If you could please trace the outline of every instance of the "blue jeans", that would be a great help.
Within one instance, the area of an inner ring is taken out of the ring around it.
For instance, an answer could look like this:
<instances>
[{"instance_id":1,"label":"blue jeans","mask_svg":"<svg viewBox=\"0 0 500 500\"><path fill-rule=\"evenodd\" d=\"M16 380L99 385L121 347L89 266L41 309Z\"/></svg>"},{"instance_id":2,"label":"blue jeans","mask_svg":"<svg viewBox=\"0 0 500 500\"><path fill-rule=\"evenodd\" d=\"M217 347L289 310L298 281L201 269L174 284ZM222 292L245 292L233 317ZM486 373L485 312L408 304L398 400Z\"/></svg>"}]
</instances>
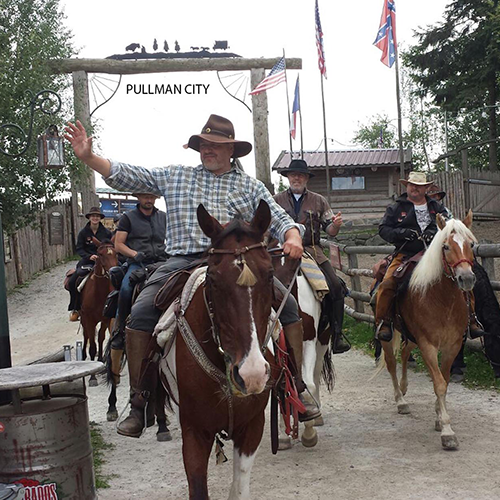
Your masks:
<instances>
[{"instance_id":1,"label":"blue jeans","mask_svg":"<svg viewBox=\"0 0 500 500\"><path fill-rule=\"evenodd\" d=\"M128 268L121 285L120 288L118 304L116 316L119 328L124 328L126 318L130 312L131 307L133 290L135 285L130 282L130 276L132 272L139 268L144 267L140 264L135 262L128 263Z\"/></svg>"}]
</instances>

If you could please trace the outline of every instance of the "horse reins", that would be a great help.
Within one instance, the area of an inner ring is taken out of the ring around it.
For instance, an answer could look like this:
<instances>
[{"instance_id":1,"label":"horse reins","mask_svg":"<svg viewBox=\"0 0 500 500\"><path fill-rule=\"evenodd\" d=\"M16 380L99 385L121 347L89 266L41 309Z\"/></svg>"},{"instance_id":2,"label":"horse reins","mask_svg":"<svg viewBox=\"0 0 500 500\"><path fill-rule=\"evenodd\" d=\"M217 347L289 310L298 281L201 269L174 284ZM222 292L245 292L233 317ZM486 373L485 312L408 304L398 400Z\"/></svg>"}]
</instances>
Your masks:
<instances>
[{"instance_id":1,"label":"horse reins","mask_svg":"<svg viewBox=\"0 0 500 500\"><path fill-rule=\"evenodd\" d=\"M453 280L453 282L456 278L455 269L462 263L466 263L473 267L473 263L471 260L464 258L459 260L453 264L451 266L450 264L446 259L444 253L444 248L442 248L442 258L444 269L443 268L444 275L448 278ZM448 269L448 275L446 269Z\"/></svg>"}]
</instances>

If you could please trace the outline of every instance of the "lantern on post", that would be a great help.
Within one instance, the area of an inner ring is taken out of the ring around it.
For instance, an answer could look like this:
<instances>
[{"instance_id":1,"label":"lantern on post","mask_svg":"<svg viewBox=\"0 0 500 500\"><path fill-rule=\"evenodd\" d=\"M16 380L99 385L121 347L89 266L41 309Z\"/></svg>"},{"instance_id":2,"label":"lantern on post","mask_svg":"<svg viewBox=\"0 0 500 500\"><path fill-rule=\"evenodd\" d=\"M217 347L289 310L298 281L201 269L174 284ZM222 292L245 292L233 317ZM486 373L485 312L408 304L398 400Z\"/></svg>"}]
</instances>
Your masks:
<instances>
[{"instance_id":1,"label":"lantern on post","mask_svg":"<svg viewBox=\"0 0 500 500\"><path fill-rule=\"evenodd\" d=\"M37 142L38 166L44 168L61 168L65 166L64 151L64 140L59 136L57 127L55 125L51 125L47 128L46 133L38 137Z\"/></svg>"}]
</instances>

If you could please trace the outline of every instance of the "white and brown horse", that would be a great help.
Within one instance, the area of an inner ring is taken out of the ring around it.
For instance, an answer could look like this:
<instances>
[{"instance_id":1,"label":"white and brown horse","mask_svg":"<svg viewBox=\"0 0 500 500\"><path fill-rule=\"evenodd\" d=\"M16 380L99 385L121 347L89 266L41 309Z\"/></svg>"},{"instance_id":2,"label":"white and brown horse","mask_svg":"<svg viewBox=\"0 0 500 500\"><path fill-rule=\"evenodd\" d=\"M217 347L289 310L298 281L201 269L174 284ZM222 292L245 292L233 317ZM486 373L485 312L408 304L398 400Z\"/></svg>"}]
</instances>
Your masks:
<instances>
[{"instance_id":1,"label":"white and brown horse","mask_svg":"<svg viewBox=\"0 0 500 500\"><path fill-rule=\"evenodd\" d=\"M437 220L439 230L429 247L415 269L409 283L408 289L398 302L398 308L404 324L396 325L414 339L416 343L409 340L403 347L401 355L402 377L398 384L395 354L399 348L401 336L396 331L392 342L382 342L384 352L379 371L386 365L392 379L398 412L404 414L410 413L409 407L404 398L408 388L407 369L408 359L413 348L418 346L432 379L436 396L436 417L435 427L441 434L442 448L447 449L456 449L458 444L446 406L446 398L451 366L461 347L464 333L467 329L469 320L468 293L474 288L475 276L472 270L473 262L473 246L476 240L470 229L472 222L472 212L470 211L463 222L453 219L446 222L438 213ZM438 352L441 352L441 363L438 362Z\"/></svg>"}]
</instances>

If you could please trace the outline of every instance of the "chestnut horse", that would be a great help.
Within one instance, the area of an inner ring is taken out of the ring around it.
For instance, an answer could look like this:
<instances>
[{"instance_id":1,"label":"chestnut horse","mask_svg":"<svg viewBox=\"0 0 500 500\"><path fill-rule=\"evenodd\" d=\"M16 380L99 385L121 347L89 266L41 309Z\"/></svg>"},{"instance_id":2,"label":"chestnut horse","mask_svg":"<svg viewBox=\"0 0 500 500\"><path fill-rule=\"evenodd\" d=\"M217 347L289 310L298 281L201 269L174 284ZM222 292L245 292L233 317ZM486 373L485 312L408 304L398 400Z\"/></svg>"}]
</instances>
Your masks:
<instances>
[{"instance_id":1,"label":"chestnut horse","mask_svg":"<svg viewBox=\"0 0 500 500\"><path fill-rule=\"evenodd\" d=\"M177 379L178 399L173 391L169 391L179 405L179 415L183 442L182 451L191 499L208 499L207 472L209 456L217 434L226 435L234 442L233 461L233 479L229 499L249 499L250 473L263 432L265 419L265 410L273 380L277 375L272 355L267 348L267 331L273 297L273 271L270 257L263 242L264 234L270 223L270 210L265 202L261 201L250 224L236 218L224 227L200 205L197 212L198 221L203 231L213 242L208 254L208 265L204 287L198 288L186 310L177 312L177 334L175 347L170 350L166 359L168 370ZM163 374L170 378L163 365Z\"/></svg>"},{"instance_id":2,"label":"chestnut horse","mask_svg":"<svg viewBox=\"0 0 500 500\"><path fill-rule=\"evenodd\" d=\"M392 379L398 412L402 414L410 413L409 407L404 398L408 388L407 373L407 364L411 351L418 346L431 376L437 398L435 408L437 416L435 424L436 430L441 431L441 440L443 449L457 449L458 441L452 428L446 405L446 396L451 366L461 347L464 333L467 329L469 320L468 293L474 288L475 276L472 270L474 256L472 248L476 240L470 229L472 222L472 212L470 211L463 222L453 219L446 222L438 213L437 222L439 230L412 274L407 292L398 301L398 308L404 325L395 325L410 334L416 342L408 341L403 347L401 355L402 375L399 385L397 380L395 352L399 349L400 336L397 332L391 342L381 342L384 350L380 371L386 363ZM438 352L441 351L441 362L439 367Z\"/></svg>"},{"instance_id":3,"label":"chestnut horse","mask_svg":"<svg viewBox=\"0 0 500 500\"><path fill-rule=\"evenodd\" d=\"M109 278L108 271L111 267L118 265L117 255L113 245L110 241L101 242L93 237L94 243L97 247L97 251L98 257L81 293L81 301L80 320L83 330L84 341L83 346L83 359L85 360L87 356L86 351L88 342L89 346L89 355L92 361L95 359L96 353L98 361L103 361L103 345L106 331L110 326L110 318L103 317L103 310L107 296L113 289ZM97 380L93 374L89 381L89 386L97 386ZM98 338L98 351L95 339L96 333L96 327L100 323Z\"/></svg>"}]
</instances>

